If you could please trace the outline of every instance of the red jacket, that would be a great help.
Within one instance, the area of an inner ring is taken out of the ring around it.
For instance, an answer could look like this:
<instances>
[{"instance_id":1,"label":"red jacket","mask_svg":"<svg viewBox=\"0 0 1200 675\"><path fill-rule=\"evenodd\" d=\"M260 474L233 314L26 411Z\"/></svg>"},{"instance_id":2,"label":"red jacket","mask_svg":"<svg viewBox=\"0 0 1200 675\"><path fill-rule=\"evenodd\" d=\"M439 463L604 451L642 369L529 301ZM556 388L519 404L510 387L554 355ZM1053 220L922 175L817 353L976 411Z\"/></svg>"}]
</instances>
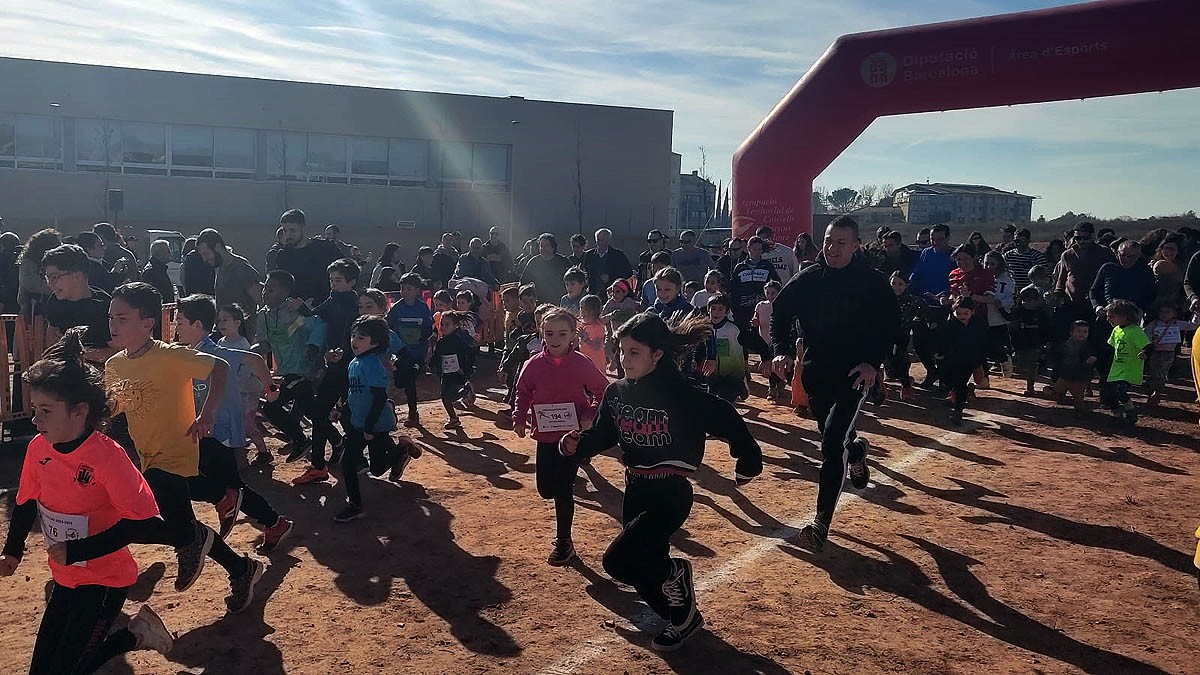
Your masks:
<instances>
[{"instance_id":1,"label":"red jacket","mask_svg":"<svg viewBox=\"0 0 1200 675\"><path fill-rule=\"evenodd\" d=\"M514 425L518 428L527 424L533 438L539 442L558 442L567 430L538 432L539 413L550 414L550 409L537 410L537 406L560 404L573 404L576 420L583 429L588 428L596 416L596 412L609 380L587 356L572 350L560 359L552 358L544 351L534 356L524 365L517 382L516 399L513 416Z\"/></svg>"}]
</instances>

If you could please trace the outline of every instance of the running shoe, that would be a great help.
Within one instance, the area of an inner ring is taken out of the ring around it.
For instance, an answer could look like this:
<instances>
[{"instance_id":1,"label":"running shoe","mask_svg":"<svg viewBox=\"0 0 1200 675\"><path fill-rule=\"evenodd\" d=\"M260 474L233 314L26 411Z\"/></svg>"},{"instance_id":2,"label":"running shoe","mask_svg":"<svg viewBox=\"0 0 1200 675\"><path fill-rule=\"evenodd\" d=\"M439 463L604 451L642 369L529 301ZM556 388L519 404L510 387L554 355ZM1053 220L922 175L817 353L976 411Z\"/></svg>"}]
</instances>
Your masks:
<instances>
[{"instance_id":1,"label":"running shoe","mask_svg":"<svg viewBox=\"0 0 1200 675\"><path fill-rule=\"evenodd\" d=\"M904 402L910 402L916 400L917 396L916 392L912 386L903 386L900 395L900 400Z\"/></svg>"},{"instance_id":2,"label":"running shoe","mask_svg":"<svg viewBox=\"0 0 1200 675\"><path fill-rule=\"evenodd\" d=\"M576 556L576 552L571 539L563 540L555 539L553 543L553 548L547 559L548 565L560 567L568 565Z\"/></svg>"},{"instance_id":3,"label":"running shoe","mask_svg":"<svg viewBox=\"0 0 1200 675\"><path fill-rule=\"evenodd\" d=\"M306 439L305 440L293 443L290 450L285 459L285 463L291 463L302 459L312 447L312 442Z\"/></svg>"},{"instance_id":4,"label":"running shoe","mask_svg":"<svg viewBox=\"0 0 1200 675\"><path fill-rule=\"evenodd\" d=\"M814 553L818 553L822 551L828 536L828 530L829 526L817 521L815 521L803 527L798 536L798 544Z\"/></svg>"},{"instance_id":5,"label":"running shoe","mask_svg":"<svg viewBox=\"0 0 1200 675\"><path fill-rule=\"evenodd\" d=\"M271 465L273 462L273 457L270 452L266 451L255 453L254 458L250 461L250 466L255 467L261 467Z\"/></svg>"},{"instance_id":6,"label":"running shoe","mask_svg":"<svg viewBox=\"0 0 1200 675\"><path fill-rule=\"evenodd\" d=\"M702 615L697 611L691 621L682 628L669 624L651 643L652 648L661 652L671 652L680 648L683 642L702 628L704 624Z\"/></svg>"},{"instance_id":7,"label":"running shoe","mask_svg":"<svg viewBox=\"0 0 1200 675\"><path fill-rule=\"evenodd\" d=\"M866 459L870 446L868 440L859 438L853 441L861 447L862 456L858 461L849 463L849 473L851 482L854 488L860 490L864 489L868 486L870 474Z\"/></svg>"},{"instance_id":8,"label":"running shoe","mask_svg":"<svg viewBox=\"0 0 1200 675\"><path fill-rule=\"evenodd\" d=\"M366 514L361 507L352 504L348 504L345 508L335 515L334 521L338 523L348 523L354 520L365 518Z\"/></svg>"},{"instance_id":9,"label":"running shoe","mask_svg":"<svg viewBox=\"0 0 1200 675\"><path fill-rule=\"evenodd\" d=\"M413 460L421 456L422 452L420 447L406 437L402 437L397 443L397 456L396 463L393 467L387 479L392 482L399 482L402 478L407 467Z\"/></svg>"},{"instance_id":10,"label":"running shoe","mask_svg":"<svg viewBox=\"0 0 1200 675\"><path fill-rule=\"evenodd\" d=\"M697 611L693 583L692 566L689 560L680 558L672 558L672 574L662 585L662 591L667 600L669 617L672 625L680 630L692 622Z\"/></svg>"},{"instance_id":11,"label":"running shoe","mask_svg":"<svg viewBox=\"0 0 1200 675\"><path fill-rule=\"evenodd\" d=\"M443 424L443 428L448 430L461 429L463 428L461 421L456 418L449 420Z\"/></svg>"},{"instance_id":12,"label":"running shoe","mask_svg":"<svg viewBox=\"0 0 1200 675\"><path fill-rule=\"evenodd\" d=\"M260 580L266 568L264 563L247 555L243 557L246 562L246 570L242 575L236 578L231 578L231 593L225 600L229 613L236 614L242 612L250 605L253 600L255 587Z\"/></svg>"},{"instance_id":13,"label":"running shoe","mask_svg":"<svg viewBox=\"0 0 1200 675\"><path fill-rule=\"evenodd\" d=\"M243 490L239 488L228 488L225 495L215 506L219 523L218 535L223 540L230 532L234 526L243 502Z\"/></svg>"},{"instance_id":14,"label":"running shoe","mask_svg":"<svg viewBox=\"0 0 1200 675\"><path fill-rule=\"evenodd\" d=\"M294 528L294 522L284 517L280 516L275 524L264 529L263 534L264 540L256 549L258 553L263 554L270 553L277 549L280 543L291 534Z\"/></svg>"},{"instance_id":15,"label":"running shoe","mask_svg":"<svg viewBox=\"0 0 1200 675\"><path fill-rule=\"evenodd\" d=\"M323 482L329 480L329 473L327 469L318 469L314 467L309 467L304 473L292 480L292 485L301 485L319 482Z\"/></svg>"},{"instance_id":16,"label":"running shoe","mask_svg":"<svg viewBox=\"0 0 1200 675\"><path fill-rule=\"evenodd\" d=\"M403 425L408 428L416 428L420 426L420 421L418 413L412 412L408 416Z\"/></svg>"},{"instance_id":17,"label":"running shoe","mask_svg":"<svg viewBox=\"0 0 1200 675\"><path fill-rule=\"evenodd\" d=\"M463 401L468 408L470 408L474 406L476 399L476 395L472 384L468 381L465 386L464 389Z\"/></svg>"},{"instance_id":18,"label":"running shoe","mask_svg":"<svg viewBox=\"0 0 1200 675\"><path fill-rule=\"evenodd\" d=\"M188 590L199 577L203 570L206 559L216 537L216 533L210 528L198 522L193 522L194 536L192 542L184 546L175 548L178 569L175 588L178 593Z\"/></svg>"},{"instance_id":19,"label":"running shoe","mask_svg":"<svg viewBox=\"0 0 1200 675\"><path fill-rule=\"evenodd\" d=\"M149 605L143 605L134 617L129 621L128 629L136 638L135 650L153 650L164 656L168 655L173 646L174 639L162 620Z\"/></svg>"}]
</instances>

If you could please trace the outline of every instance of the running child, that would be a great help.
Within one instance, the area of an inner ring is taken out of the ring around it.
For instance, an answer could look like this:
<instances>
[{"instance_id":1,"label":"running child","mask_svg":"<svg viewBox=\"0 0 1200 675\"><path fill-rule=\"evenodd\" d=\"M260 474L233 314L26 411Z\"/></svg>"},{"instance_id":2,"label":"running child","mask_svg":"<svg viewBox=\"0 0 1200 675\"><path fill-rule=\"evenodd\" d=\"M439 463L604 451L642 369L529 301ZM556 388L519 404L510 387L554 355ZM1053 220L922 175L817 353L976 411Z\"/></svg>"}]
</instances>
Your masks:
<instances>
[{"instance_id":1,"label":"running child","mask_svg":"<svg viewBox=\"0 0 1200 675\"><path fill-rule=\"evenodd\" d=\"M367 449L367 465L371 474L377 477L391 469L390 480L399 481L412 459L420 456L421 450L406 437L399 446L390 434L398 428L395 413L387 398L387 388L390 378L388 364L391 358L388 354L391 333L385 319L379 316L367 314L358 318L352 326L351 349L354 356L348 367L349 387L346 397L349 419L346 425L347 449L341 460L342 477L347 493L347 506L334 517L335 522L344 523L365 517L358 472L364 461L363 450Z\"/></svg>"},{"instance_id":2,"label":"running child","mask_svg":"<svg viewBox=\"0 0 1200 675\"><path fill-rule=\"evenodd\" d=\"M769 364L773 357L773 352L768 348L771 343L771 323L775 298L779 296L782 286L781 282L777 280L770 280L763 285L764 298L755 305L753 315L751 319L751 327L756 329L758 337L762 340L762 345L767 347L765 353L759 353L763 364ZM785 382L772 369L767 368L769 383L767 399L776 399L784 396Z\"/></svg>"},{"instance_id":3,"label":"running child","mask_svg":"<svg viewBox=\"0 0 1200 675\"><path fill-rule=\"evenodd\" d=\"M248 368L243 368L236 373L244 418L244 428L256 452L254 458L250 461L251 466L264 466L272 463L273 458L266 446L263 431L258 422L259 401L265 385L269 388L274 381L263 382ZM221 347L251 352L251 345L247 337L246 316L240 305L233 303L219 308L216 328L221 335L216 344Z\"/></svg>"},{"instance_id":4,"label":"running child","mask_svg":"<svg viewBox=\"0 0 1200 675\"><path fill-rule=\"evenodd\" d=\"M699 309L704 309L693 304L693 298L702 288L701 282L694 281L689 281L684 284L682 296L686 301Z\"/></svg>"},{"instance_id":5,"label":"running child","mask_svg":"<svg viewBox=\"0 0 1200 675\"><path fill-rule=\"evenodd\" d=\"M624 377L623 368L620 364L619 353L615 336L617 329L636 314L638 305L631 294L632 288L627 280L620 279L612 283L609 289L609 298L602 309L600 318L606 327L606 347L609 359L615 364L618 378Z\"/></svg>"},{"instance_id":6,"label":"running child","mask_svg":"<svg viewBox=\"0 0 1200 675\"><path fill-rule=\"evenodd\" d=\"M511 419L515 402L516 384L520 369L531 355L532 340L539 339L535 314L537 307L536 287L532 284L527 284L518 288L518 301L516 314L510 328L506 317L506 347L497 370L504 374L507 392L504 401L508 407L501 412L502 418Z\"/></svg>"},{"instance_id":7,"label":"running child","mask_svg":"<svg viewBox=\"0 0 1200 675\"><path fill-rule=\"evenodd\" d=\"M935 357L938 363L938 378L949 391L948 401L952 407L951 423L955 426L961 426L967 401L971 394L969 381L973 374L986 360L990 343L986 321L974 317L979 308L969 296L961 296L954 301L952 317L941 330L938 350Z\"/></svg>"},{"instance_id":8,"label":"running child","mask_svg":"<svg viewBox=\"0 0 1200 675\"><path fill-rule=\"evenodd\" d=\"M648 311L658 314L666 321L681 320L689 316L702 314L680 294L683 283L680 273L674 267L667 267L658 271L653 278L653 284L656 290L656 300Z\"/></svg>"},{"instance_id":9,"label":"running child","mask_svg":"<svg viewBox=\"0 0 1200 675\"><path fill-rule=\"evenodd\" d=\"M732 403L747 396L745 378L747 371L747 363L741 340L741 331L730 317L730 299L725 293L717 293L707 300L706 309L713 328L714 351L716 358L711 372L706 373L710 393Z\"/></svg>"},{"instance_id":10,"label":"running child","mask_svg":"<svg viewBox=\"0 0 1200 675\"><path fill-rule=\"evenodd\" d=\"M606 328L600 320L600 315L602 308L601 299L595 295L585 295L581 300L578 327L578 338L579 350L592 361L602 374L607 372L606 347Z\"/></svg>"},{"instance_id":11,"label":"running child","mask_svg":"<svg viewBox=\"0 0 1200 675\"><path fill-rule=\"evenodd\" d=\"M1165 389L1176 354L1183 340L1183 332L1197 329L1197 323L1177 319L1177 307L1169 303L1161 305L1158 311L1158 318L1147 326L1147 332L1153 344L1153 348L1149 355L1149 373L1147 383L1148 396L1147 405L1154 406L1158 404Z\"/></svg>"},{"instance_id":12,"label":"running child","mask_svg":"<svg viewBox=\"0 0 1200 675\"><path fill-rule=\"evenodd\" d=\"M449 311L442 314L442 327L443 337L438 340L434 349L431 367L441 380L441 399L448 418L444 425L444 429L462 429L462 424L453 405L461 400L469 407L474 403L469 381L475 370L474 349L470 339L461 328L468 319L462 312Z\"/></svg>"},{"instance_id":13,"label":"running child","mask_svg":"<svg viewBox=\"0 0 1200 675\"><path fill-rule=\"evenodd\" d=\"M901 384L901 401L914 401L916 396L910 373L910 365L909 350L913 334L913 327L917 323L921 310L918 300L908 292L908 278L899 270L890 275L889 282L898 302L900 313L899 329L892 345L890 357L885 365L888 376Z\"/></svg>"},{"instance_id":14,"label":"running child","mask_svg":"<svg viewBox=\"0 0 1200 675\"><path fill-rule=\"evenodd\" d=\"M1031 396L1035 394L1034 387L1038 375L1039 363L1045 353L1052 334L1051 318L1044 305L1041 294L1035 287L1027 286L1018 293L1017 304L1010 317L1009 329L1011 343L1015 352L1014 363L1017 369L1024 373L1026 384L1024 395Z\"/></svg>"},{"instance_id":15,"label":"running child","mask_svg":"<svg viewBox=\"0 0 1200 675\"><path fill-rule=\"evenodd\" d=\"M560 300L559 306L578 316L580 310L579 306L587 283L587 274L579 267L572 267L565 272L563 279L566 292Z\"/></svg>"},{"instance_id":16,"label":"running child","mask_svg":"<svg viewBox=\"0 0 1200 675\"><path fill-rule=\"evenodd\" d=\"M670 623L651 643L656 650L672 652L704 625L697 607L691 563L685 558L670 558L670 538L686 521L693 502L693 488L688 478L702 463L707 434L727 440L736 463L735 482L741 486L762 472L761 449L732 405L696 387L680 373L677 361L706 339L712 325L707 317L693 315L672 329L655 313L642 313L620 327L618 334L626 377L608 386L592 429L568 432L559 443L561 454L585 460L619 443L626 472L626 487L622 510L623 529L604 554L603 566L614 580L632 585L651 609Z\"/></svg>"},{"instance_id":17,"label":"running child","mask_svg":"<svg viewBox=\"0 0 1200 675\"><path fill-rule=\"evenodd\" d=\"M554 566L566 566L576 555L572 540L572 525L574 513L574 484L579 465L578 460L558 453L558 442L566 432L589 428L595 418L598 404L608 383L607 378L588 357L572 349L573 339L578 329L576 317L564 308L556 308L546 313L540 324L544 350L526 363L519 376L513 419L515 434L524 439L529 425L536 444L536 467L537 489L543 499L553 500L556 522L556 537L547 562ZM598 307L600 299L588 295L580 305L588 303L588 298L594 298Z\"/></svg>"},{"instance_id":18,"label":"running child","mask_svg":"<svg viewBox=\"0 0 1200 675\"><path fill-rule=\"evenodd\" d=\"M398 367L395 371L395 385L405 392L409 414L403 426L411 428L420 426L416 385L418 378L425 370L430 347L430 338L433 333L433 319L429 306L419 300L423 280L418 274L410 273L401 277L401 299L388 310L387 321L389 326L407 346L410 362L407 367Z\"/></svg>"},{"instance_id":19,"label":"running child","mask_svg":"<svg viewBox=\"0 0 1200 675\"><path fill-rule=\"evenodd\" d=\"M671 266L671 254L667 251L660 251L652 255L649 266L649 277L644 280L638 280L641 284L641 306L647 309L655 305L657 301L657 288L653 281L659 271Z\"/></svg>"},{"instance_id":20,"label":"running child","mask_svg":"<svg viewBox=\"0 0 1200 675\"><path fill-rule=\"evenodd\" d=\"M360 294L358 303L359 309L359 317L368 316L374 316L386 319L390 304L386 295L382 290L375 288L370 288L365 290ZM389 328L389 344L386 352L396 360L388 359L386 364L390 373L394 375L394 367L398 367L401 358L407 363L412 359L408 355L407 346L397 333Z\"/></svg>"},{"instance_id":21,"label":"running child","mask_svg":"<svg viewBox=\"0 0 1200 675\"><path fill-rule=\"evenodd\" d=\"M701 310L706 310L709 299L714 295L722 291L723 276L720 272L714 269L707 272L704 278L704 283L703 288L699 290L690 298L690 302L697 308Z\"/></svg>"},{"instance_id":22,"label":"running child","mask_svg":"<svg viewBox=\"0 0 1200 675\"><path fill-rule=\"evenodd\" d=\"M335 433L328 419L317 414L315 408L314 382L317 369L315 349L310 349L309 344L317 320L292 308L289 299L295 292L294 276L283 270L269 272L263 292L264 306L259 312L254 343L251 349L260 355L270 354L273 358L276 376L280 378L278 399L261 404L266 419L284 434L289 444L286 461L293 462L305 457L312 443L298 418L306 416L314 427L330 425L325 432L327 437ZM287 408L290 403L292 411Z\"/></svg>"},{"instance_id":23,"label":"running child","mask_svg":"<svg viewBox=\"0 0 1200 675\"><path fill-rule=\"evenodd\" d=\"M61 340L21 375L28 388L38 434L28 444L0 566L0 577L12 576L24 556L26 539L39 513L53 580L33 649L29 673L93 673L112 657L134 650L154 650L166 656L174 645L172 636L150 605L143 605L125 629L109 632L138 576L138 566L127 547L137 530L164 529L154 497L143 476L133 465L124 449L97 430L110 412L101 372L83 358L85 327L69 329ZM72 540L88 536L97 545L85 564Z\"/></svg>"},{"instance_id":24,"label":"running child","mask_svg":"<svg viewBox=\"0 0 1200 675\"><path fill-rule=\"evenodd\" d=\"M107 361L105 369L106 386L116 405L114 412L125 412L140 458L141 468L171 536L133 541L172 545L180 562L175 587L180 593L191 587L202 572L206 555L219 564L229 575L231 590L225 602L231 614L242 611L252 602L254 589L265 569L265 564L247 555L238 555L209 528L198 521L192 507L192 494L225 489L225 482L205 476L200 469L199 439L211 435L230 374L225 361L182 345L171 345L152 338L162 315L161 297L156 289L142 281L122 285L114 291L110 309L110 330L113 345L122 349ZM209 380L210 386L198 415L196 411L192 380Z\"/></svg>"},{"instance_id":25,"label":"running child","mask_svg":"<svg viewBox=\"0 0 1200 675\"><path fill-rule=\"evenodd\" d=\"M1098 359L1089 341L1090 325L1086 320L1077 320L1072 325L1069 339L1055 346L1049 353L1049 359L1055 378L1051 387L1047 387L1047 393L1052 394L1059 405L1065 404L1066 393L1072 394L1076 417L1080 417L1086 412L1085 394L1090 384Z\"/></svg>"},{"instance_id":26,"label":"running child","mask_svg":"<svg viewBox=\"0 0 1200 675\"><path fill-rule=\"evenodd\" d=\"M243 512L261 527L265 536L257 552L266 553L274 551L282 540L292 532L295 524L275 511L267 500L245 483L241 478L234 450L244 450L246 443L245 422L239 378L226 379L226 390L215 418L212 434L199 440L199 470L208 480L192 486L192 499L215 505L219 523L218 537L224 539L234 527L239 512ZM257 353L220 346L210 338L218 312L212 296L192 295L178 301L174 330L179 342L205 354L209 354L227 363L231 373L250 373L260 385L253 399L256 408L260 396L270 401L276 399L277 393L264 360ZM212 382L208 379L193 379L193 390L197 412L201 408Z\"/></svg>"},{"instance_id":27,"label":"running child","mask_svg":"<svg viewBox=\"0 0 1200 675\"><path fill-rule=\"evenodd\" d=\"M1101 400L1115 416L1121 417L1131 425L1137 423L1137 411L1129 395L1129 387L1143 384L1145 361L1153 350L1153 344L1139 324L1140 311L1132 302L1125 300L1115 300L1105 307L1106 316L1113 328L1107 342L1113 350L1113 360L1101 388Z\"/></svg>"},{"instance_id":28,"label":"running child","mask_svg":"<svg viewBox=\"0 0 1200 675\"><path fill-rule=\"evenodd\" d=\"M989 359L1000 366L1003 377L1010 378L1013 373L1013 362L1011 356L1011 346L1009 334L1009 317L1015 305L1015 283L1003 257L999 251L990 251L983 256L984 268L995 276L994 286L987 307L987 318L991 343Z\"/></svg>"},{"instance_id":29,"label":"running child","mask_svg":"<svg viewBox=\"0 0 1200 675\"><path fill-rule=\"evenodd\" d=\"M433 325L434 335L436 339L440 339L442 335L440 327L440 321L441 315L445 312L455 310L455 299L453 294L448 290L442 289L434 293L432 297Z\"/></svg>"}]
</instances>

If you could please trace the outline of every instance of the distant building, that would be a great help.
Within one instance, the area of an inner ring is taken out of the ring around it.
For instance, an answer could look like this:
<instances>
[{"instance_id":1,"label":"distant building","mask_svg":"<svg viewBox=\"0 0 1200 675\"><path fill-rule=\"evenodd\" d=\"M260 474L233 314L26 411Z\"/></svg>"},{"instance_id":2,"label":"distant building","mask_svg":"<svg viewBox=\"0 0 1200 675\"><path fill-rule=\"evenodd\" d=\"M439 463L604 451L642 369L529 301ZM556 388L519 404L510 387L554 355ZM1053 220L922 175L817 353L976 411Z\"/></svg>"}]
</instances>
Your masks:
<instances>
[{"instance_id":1,"label":"distant building","mask_svg":"<svg viewBox=\"0 0 1200 675\"><path fill-rule=\"evenodd\" d=\"M670 194L668 204L668 217L667 228L672 231L679 229L680 225L680 210L682 205L681 198L681 167L682 157L680 153L671 152L671 165Z\"/></svg>"},{"instance_id":2,"label":"distant building","mask_svg":"<svg viewBox=\"0 0 1200 675\"><path fill-rule=\"evenodd\" d=\"M680 174L679 209L678 229L703 229L714 215L716 192L717 188L715 184L699 176L699 171L694 171L690 174Z\"/></svg>"},{"instance_id":3,"label":"distant building","mask_svg":"<svg viewBox=\"0 0 1200 675\"><path fill-rule=\"evenodd\" d=\"M869 206L853 210L846 214L855 220L865 233L867 229L875 229L881 226L892 226L906 222L901 209L889 206Z\"/></svg>"},{"instance_id":4,"label":"distant building","mask_svg":"<svg viewBox=\"0 0 1200 675\"><path fill-rule=\"evenodd\" d=\"M957 184L931 183L924 184L916 183L899 188L892 193L893 205L902 212L905 222L915 225L991 223L1005 222L1026 223L1030 222L1033 197L1015 192L1006 192L990 186Z\"/></svg>"}]
</instances>

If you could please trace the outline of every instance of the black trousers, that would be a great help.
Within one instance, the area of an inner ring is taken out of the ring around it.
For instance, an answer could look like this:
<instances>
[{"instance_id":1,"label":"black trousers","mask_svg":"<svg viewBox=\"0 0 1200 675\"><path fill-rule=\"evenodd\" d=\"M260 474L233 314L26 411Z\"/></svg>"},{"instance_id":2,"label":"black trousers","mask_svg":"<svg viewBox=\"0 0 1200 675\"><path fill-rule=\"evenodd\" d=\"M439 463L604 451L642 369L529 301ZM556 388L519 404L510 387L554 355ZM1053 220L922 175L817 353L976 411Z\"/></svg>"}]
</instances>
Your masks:
<instances>
[{"instance_id":1,"label":"black trousers","mask_svg":"<svg viewBox=\"0 0 1200 675\"><path fill-rule=\"evenodd\" d=\"M241 511L251 518L262 527L269 527L275 525L279 518L279 514L271 506L264 497L243 482L236 459L235 451L214 438L208 437L199 440L199 471L208 479L191 485L193 499L215 505L224 497L227 489L241 489L243 494Z\"/></svg>"},{"instance_id":2,"label":"black trousers","mask_svg":"<svg viewBox=\"0 0 1200 675\"><path fill-rule=\"evenodd\" d=\"M939 378L944 386L954 395L954 410L960 414L964 411L969 394L969 382L978 365L949 363L942 366L939 370Z\"/></svg>"},{"instance_id":3,"label":"black trousers","mask_svg":"<svg viewBox=\"0 0 1200 675\"><path fill-rule=\"evenodd\" d=\"M399 449L389 432L377 432L369 442L361 431L347 423L344 428L346 432L346 448L341 460L342 479L345 484L348 502L356 506L362 507L361 489L358 471L363 460L363 449L368 451L368 464L371 474L377 477L382 475L395 465Z\"/></svg>"},{"instance_id":4,"label":"black trousers","mask_svg":"<svg viewBox=\"0 0 1200 675\"><path fill-rule=\"evenodd\" d=\"M890 357L886 365L886 370L890 377L900 382L903 387L912 387L912 381L910 370L909 350L910 334L906 330L903 334L897 336L893 342Z\"/></svg>"},{"instance_id":5,"label":"black trousers","mask_svg":"<svg viewBox=\"0 0 1200 675\"><path fill-rule=\"evenodd\" d=\"M410 415L416 415L418 399L417 390L417 381L420 375L425 372L426 364L424 360L414 360L411 366L404 368L396 368L394 375L394 381L397 387L405 392L408 408Z\"/></svg>"},{"instance_id":6,"label":"black trousers","mask_svg":"<svg viewBox=\"0 0 1200 675\"><path fill-rule=\"evenodd\" d=\"M821 434L822 461L817 500L817 520L826 525L830 524L845 481L847 464L863 459L861 445L855 442L858 438L855 426L859 412L868 392L854 389L848 374L832 376L805 369L802 376L809 399L809 406ZM830 385L830 379L837 380L838 384Z\"/></svg>"},{"instance_id":7,"label":"black trousers","mask_svg":"<svg viewBox=\"0 0 1200 675\"><path fill-rule=\"evenodd\" d=\"M329 420L330 414L338 403L347 393L349 384L347 367L340 364L327 368L317 387L313 412L317 418L310 417L313 424L311 459L313 467L324 470L326 463L325 451L327 442L337 443L341 441L341 436ZM324 420L318 425L318 419Z\"/></svg>"},{"instance_id":8,"label":"black trousers","mask_svg":"<svg viewBox=\"0 0 1200 675\"><path fill-rule=\"evenodd\" d=\"M156 528L134 540L133 543L162 544L177 547L189 544L194 540L196 517L191 504L193 491L206 494L219 489L224 495L224 486L202 474L188 478L153 468L143 474L157 502L162 520L167 528ZM222 566L231 577L240 576L245 570L246 560L232 550L220 537L215 537L208 556ZM170 533L162 537L163 532Z\"/></svg>"},{"instance_id":9,"label":"black trousers","mask_svg":"<svg viewBox=\"0 0 1200 675\"><path fill-rule=\"evenodd\" d=\"M693 503L693 487L686 477L674 475L660 478L646 478L627 473L622 512L623 530L610 545L603 556L603 567L614 580L633 586L648 606L664 619L670 619L667 601L662 591L662 584L671 575L670 538L686 521Z\"/></svg>"},{"instance_id":10,"label":"black trousers","mask_svg":"<svg viewBox=\"0 0 1200 675\"><path fill-rule=\"evenodd\" d=\"M309 439L296 416L289 413L285 406L291 403L312 422L314 448L313 452L314 466L324 467L324 442L329 439L339 437L329 418L329 412L335 403L329 403L329 408L322 412L318 405L318 401L311 382L305 378L297 375L284 375L278 398L275 402L265 402L262 408L265 416L274 426L282 431L292 443L307 443ZM318 466L316 441L319 435L322 441Z\"/></svg>"},{"instance_id":11,"label":"black trousers","mask_svg":"<svg viewBox=\"0 0 1200 675\"><path fill-rule=\"evenodd\" d=\"M132 650L136 645L136 638L125 628L108 635L110 630L127 597L128 589L89 585L71 588L52 583L50 596L38 630L30 665L30 675L88 674L94 672L112 657Z\"/></svg>"},{"instance_id":12,"label":"black trousers","mask_svg":"<svg viewBox=\"0 0 1200 675\"><path fill-rule=\"evenodd\" d=\"M444 406L448 413L453 413L453 404L463 398L465 392L465 388L469 380L463 373L458 372L441 375L441 398Z\"/></svg>"},{"instance_id":13,"label":"black trousers","mask_svg":"<svg viewBox=\"0 0 1200 675\"><path fill-rule=\"evenodd\" d=\"M539 442L536 447L536 484L539 495L544 499L554 500L556 521L556 537L560 540L571 540L575 508L574 497L574 485L580 463L576 457L565 457L560 453L556 442Z\"/></svg>"},{"instance_id":14,"label":"black trousers","mask_svg":"<svg viewBox=\"0 0 1200 675\"><path fill-rule=\"evenodd\" d=\"M989 336L989 359L996 364L1002 364L1010 358L1012 354L1012 348L1009 333L1009 324L989 326L988 330Z\"/></svg>"}]
</instances>

